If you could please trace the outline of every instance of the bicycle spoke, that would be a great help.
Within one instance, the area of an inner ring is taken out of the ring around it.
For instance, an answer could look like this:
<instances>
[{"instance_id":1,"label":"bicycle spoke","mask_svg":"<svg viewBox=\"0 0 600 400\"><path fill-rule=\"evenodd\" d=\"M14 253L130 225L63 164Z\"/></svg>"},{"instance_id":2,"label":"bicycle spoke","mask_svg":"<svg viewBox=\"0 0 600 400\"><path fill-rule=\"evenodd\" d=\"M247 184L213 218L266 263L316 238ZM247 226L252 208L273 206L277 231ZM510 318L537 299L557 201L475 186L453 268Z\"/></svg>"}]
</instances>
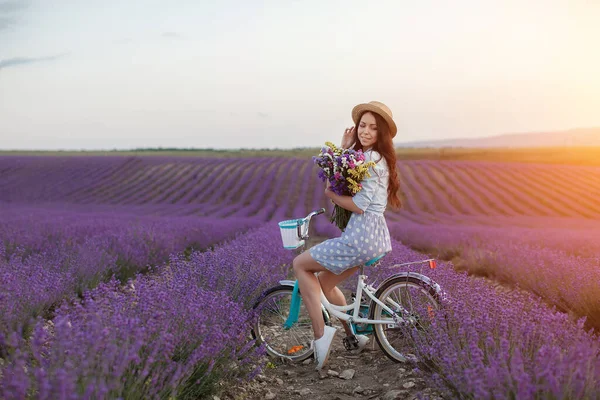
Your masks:
<instances>
[{"instance_id":1,"label":"bicycle spoke","mask_svg":"<svg viewBox=\"0 0 600 400\"><path fill-rule=\"evenodd\" d=\"M308 358L312 353L312 349L308 346L312 338L312 324L305 308L302 304L301 306L298 320L289 328L284 327L289 315L292 293L292 288L286 288L270 293L263 301L263 307L259 309L256 326L257 328L259 339L267 345L267 351L274 356L298 360L302 360Z\"/></svg>"},{"instance_id":2,"label":"bicycle spoke","mask_svg":"<svg viewBox=\"0 0 600 400\"><path fill-rule=\"evenodd\" d=\"M382 349L389 357L396 361L406 361L408 353L413 355L407 358L413 358L415 353L415 335L424 334L431 316L431 310L437 307L437 301L422 285L419 281L414 282L403 278L387 284L385 290L379 294L379 298L385 305L398 304L391 307L404 323L397 325L397 321L392 321L388 324L379 324L375 326L375 333ZM388 315L381 305L376 305L374 311L374 319L386 319L380 317Z\"/></svg>"},{"instance_id":3,"label":"bicycle spoke","mask_svg":"<svg viewBox=\"0 0 600 400\"><path fill-rule=\"evenodd\" d=\"M279 315L284 322L286 320L286 318L283 314L283 313L280 308L279 306L279 302L275 302L275 307L276 305L278 315Z\"/></svg>"},{"instance_id":4,"label":"bicycle spoke","mask_svg":"<svg viewBox=\"0 0 600 400\"><path fill-rule=\"evenodd\" d=\"M406 289L406 296L408 300L409 305L409 309L408 310L409 314L412 314L414 308L413 306L412 299L410 295L410 293L408 289Z\"/></svg>"}]
</instances>

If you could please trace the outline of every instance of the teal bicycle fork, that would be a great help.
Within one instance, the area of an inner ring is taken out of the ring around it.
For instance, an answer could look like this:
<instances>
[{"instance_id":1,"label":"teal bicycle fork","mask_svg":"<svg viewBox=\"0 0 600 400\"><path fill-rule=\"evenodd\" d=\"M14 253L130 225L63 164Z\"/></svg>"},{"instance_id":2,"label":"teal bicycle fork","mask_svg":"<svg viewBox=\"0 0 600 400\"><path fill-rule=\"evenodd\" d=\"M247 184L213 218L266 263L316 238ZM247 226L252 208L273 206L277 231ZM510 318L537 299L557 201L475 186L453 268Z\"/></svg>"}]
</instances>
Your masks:
<instances>
[{"instance_id":1,"label":"teal bicycle fork","mask_svg":"<svg viewBox=\"0 0 600 400\"><path fill-rule=\"evenodd\" d=\"M294 324L298 321L301 302L301 297L298 295L299 291L299 285L297 280L296 280L293 288L289 314L284 324L285 330L292 328ZM364 334L368 335L373 333L373 324L362 323L356 324L351 322L351 327L355 335L356 334ZM368 318L369 312L369 306L361 303L359 311L359 317L364 318ZM348 316L353 314L353 310L348 310L347 312Z\"/></svg>"},{"instance_id":2,"label":"teal bicycle fork","mask_svg":"<svg viewBox=\"0 0 600 400\"><path fill-rule=\"evenodd\" d=\"M297 280L294 285L290 307L290 311L286 320L284 324L285 329L290 329L298 320L301 302L300 296L298 296L299 288L299 284Z\"/></svg>"}]
</instances>

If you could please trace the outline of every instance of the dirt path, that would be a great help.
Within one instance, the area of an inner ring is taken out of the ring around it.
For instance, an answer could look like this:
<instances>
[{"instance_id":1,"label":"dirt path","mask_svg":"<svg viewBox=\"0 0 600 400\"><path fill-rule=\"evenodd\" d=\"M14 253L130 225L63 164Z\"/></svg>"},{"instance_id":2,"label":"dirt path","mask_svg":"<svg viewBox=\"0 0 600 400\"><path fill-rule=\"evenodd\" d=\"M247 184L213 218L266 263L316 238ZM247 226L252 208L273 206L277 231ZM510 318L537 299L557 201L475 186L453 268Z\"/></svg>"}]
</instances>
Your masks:
<instances>
[{"instance_id":1,"label":"dirt path","mask_svg":"<svg viewBox=\"0 0 600 400\"><path fill-rule=\"evenodd\" d=\"M345 349L342 342L344 336L343 329L338 320L333 324L338 330L328 362L320 373L316 371L313 357L299 364L284 363L272 359L264 360L273 362L274 368L266 368L263 374L258 376L252 381L239 386L228 387L220 396L215 396L212 400L273 399L300 399L323 400L368 399L388 400L397 399L451 399L450 395L441 393L427 386L428 375L411 364L402 364L393 362L380 350L374 336L360 355L349 354Z\"/></svg>"}]
</instances>

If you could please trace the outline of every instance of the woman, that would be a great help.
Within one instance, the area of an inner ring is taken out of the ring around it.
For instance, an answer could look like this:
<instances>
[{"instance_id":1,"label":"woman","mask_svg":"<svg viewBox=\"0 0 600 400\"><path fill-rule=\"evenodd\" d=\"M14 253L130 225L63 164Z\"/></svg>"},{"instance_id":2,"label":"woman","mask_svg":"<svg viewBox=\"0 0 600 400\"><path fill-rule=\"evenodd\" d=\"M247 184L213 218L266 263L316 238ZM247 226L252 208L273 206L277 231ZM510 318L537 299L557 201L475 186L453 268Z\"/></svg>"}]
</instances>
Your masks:
<instances>
[{"instance_id":1,"label":"woman","mask_svg":"<svg viewBox=\"0 0 600 400\"><path fill-rule=\"evenodd\" d=\"M340 237L327 240L298 255L293 262L293 267L305 305L310 315L314 334L313 346L317 365L316 369L320 370L327 360L336 329L325 325L321 311L320 298L321 289L331 304L346 305L345 297L336 285L354 274L359 266L380 255L389 253L392 249L387 225L383 214L388 204L396 208L401 206L398 194L399 185L396 168L396 155L392 140L397 131L390 109L382 103L374 101L355 106L352 111L352 118L356 126L345 130L341 147L364 151L367 161L373 160L377 165L369 169L370 177L362 181L362 190L353 196L340 196L330 190L328 181L324 194L336 204L352 212L348 225ZM361 350L368 341L368 337L362 335L355 337L348 323L342 322L347 336L344 340L345 348Z\"/></svg>"}]
</instances>

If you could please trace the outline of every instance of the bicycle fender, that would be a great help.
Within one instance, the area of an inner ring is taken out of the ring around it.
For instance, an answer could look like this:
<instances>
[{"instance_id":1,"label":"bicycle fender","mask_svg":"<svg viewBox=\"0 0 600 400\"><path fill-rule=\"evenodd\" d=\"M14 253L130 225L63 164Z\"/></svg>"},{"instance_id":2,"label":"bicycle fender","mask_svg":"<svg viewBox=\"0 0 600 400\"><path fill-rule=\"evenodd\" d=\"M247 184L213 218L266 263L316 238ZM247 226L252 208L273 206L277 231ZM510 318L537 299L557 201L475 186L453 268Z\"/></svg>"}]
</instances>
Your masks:
<instances>
[{"instance_id":1,"label":"bicycle fender","mask_svg":"<svg viewBox=\"0 0 600 400\"><path fill-rule=\"evenodd\" d=\"M442 292L441 287L437 283L427 276L419 273L413 272L400 272L402 273L395 274L390 277L383 282L380 286L383 286L387 281L398 278L412 278L421 281L427 287L432 289L437 295L441 297L443 293Z\"/></svg>"},{"instance_id":2,"label":"bicycle fender","mask_svg":"<svg viewBox=\"0 0 600 400\"><path fill-rule=\"evenodd\" d=\"M292 280L282 280L278 282L280 285L289 286L293 287L294 286L296 281Z\"/></svg>"}]
</instances>

